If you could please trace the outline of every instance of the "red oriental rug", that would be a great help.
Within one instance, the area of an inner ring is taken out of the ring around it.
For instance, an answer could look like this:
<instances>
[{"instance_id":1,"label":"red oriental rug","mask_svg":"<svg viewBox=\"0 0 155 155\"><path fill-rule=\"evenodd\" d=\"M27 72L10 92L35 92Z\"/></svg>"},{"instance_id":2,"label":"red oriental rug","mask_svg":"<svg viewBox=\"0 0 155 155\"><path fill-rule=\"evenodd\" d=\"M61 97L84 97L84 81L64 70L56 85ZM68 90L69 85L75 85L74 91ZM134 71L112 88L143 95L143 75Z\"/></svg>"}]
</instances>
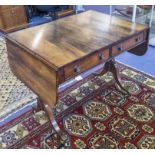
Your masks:
<instances>
[{"instance_id":1,"label":"red oriental rug","mask_svg":"<svg viewBox=\"0 0 155 155\"><path fill-rule=\"evenodd\" d=\"M117 85L115 85L113 78L110 73L107 74L101 77L96 77L91 75L75 84L60 94L60 99L54 111L59 125L61 129L63 138L66 138L66 145L62 147L62 140L50 127L50 123L44 111L38 111L34 113L31 110L0 128L0 148L56 148L60 147L65 148L103 148L108 149L113 148L125 148L129 149L136 148L155 148L155 78L121 64L117 63L120 73L123 86L130 92L130 96L124 96Z\"/></svg>"}]
</instances>

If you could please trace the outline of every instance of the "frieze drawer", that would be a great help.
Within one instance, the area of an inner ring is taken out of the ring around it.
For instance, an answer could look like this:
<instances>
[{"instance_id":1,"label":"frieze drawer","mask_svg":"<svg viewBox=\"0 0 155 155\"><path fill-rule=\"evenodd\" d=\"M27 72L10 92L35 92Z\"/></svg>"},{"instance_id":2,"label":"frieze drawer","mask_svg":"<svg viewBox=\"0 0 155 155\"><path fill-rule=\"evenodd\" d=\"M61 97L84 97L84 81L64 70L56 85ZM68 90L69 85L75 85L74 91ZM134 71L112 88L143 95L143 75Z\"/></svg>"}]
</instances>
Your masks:
<instances>
[{"instance_id":1,"label":"frieze drawer","mask_svg":"<svg viewBox=\"0 0 155 155\"><path fill-rule=\"evenodd\" d=\"M112 47L112 56L116 56L120 54L120 53L126 51L124 50L128 50L135 47L139 44L143 42L144 40L144 33L141 33L137 35L129 39L128 39L125 41Z\"/></svg>"},{"instance_id":2,"label":"frieze drawer","mask_svg":"<svg viewBox=\"0 0 155 155\"><path fill-rule=\"evenodd\" d=\"M92 55L88 56L90 57L84 58L82 59L77 62L75 62L64 68L65 75L65 79L70 79L70 78L80 74L85 71L92 68L97 65L102 63L108 60L109 58L109 49L105 49L107 50L99 51L97 52Z\"/></svg>"}]
</instances>

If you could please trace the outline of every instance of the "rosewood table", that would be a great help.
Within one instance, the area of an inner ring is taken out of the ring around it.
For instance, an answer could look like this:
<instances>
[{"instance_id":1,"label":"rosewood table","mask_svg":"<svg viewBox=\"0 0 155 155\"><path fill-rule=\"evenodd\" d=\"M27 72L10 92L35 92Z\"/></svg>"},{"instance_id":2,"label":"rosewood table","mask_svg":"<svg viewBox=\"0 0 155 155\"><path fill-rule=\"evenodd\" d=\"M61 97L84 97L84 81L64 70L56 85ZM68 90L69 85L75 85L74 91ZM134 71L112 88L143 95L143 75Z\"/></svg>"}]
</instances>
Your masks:
<instances>
[{"instance_id":1,"label":"rosewood table","mask_svg":"<svg viewBox=\"0 0 155 155\"><path fill-rule=\"evenodd\" d=\"M101 63L105 63L103 69L100 73L96 73L97 77L109 71L112 72L117 83L125 94L128 92L120 85L118 73L114 63L114 58L118 55L126 51L127 51L140 56L144 54L147 50L148 44L149 27L144 25L134 23L112 16L93 11L88 11L86 12L61 19L45 24L38 26L25 29L15 32L6 35L6 43L8 54L9 64L14 74L32 90L36 93L43 102L43 104L53 124L55 123L52 111L58 100L58 86L63 83L88 70Z\"/></svg>"}]
</instances>

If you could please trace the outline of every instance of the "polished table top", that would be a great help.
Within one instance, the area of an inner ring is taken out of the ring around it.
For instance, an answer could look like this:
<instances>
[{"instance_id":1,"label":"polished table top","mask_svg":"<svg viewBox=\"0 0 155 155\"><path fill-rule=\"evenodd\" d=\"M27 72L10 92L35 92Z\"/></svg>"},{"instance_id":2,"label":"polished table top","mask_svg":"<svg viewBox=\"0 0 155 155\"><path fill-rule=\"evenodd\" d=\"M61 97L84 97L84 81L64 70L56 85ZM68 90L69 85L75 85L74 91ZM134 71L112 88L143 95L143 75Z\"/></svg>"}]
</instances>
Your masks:
<instances>
[{"instance_id":1,"label":"polished table top","mask_svg":"<svg viewBox=\"0 0 155 155\"><path fill-rule=\"evenodd\" d=\"M127 38L147 28L147 26L130 22L119 18L94 11L88 11L86 12L57 20L49 23L34 27L21 30L17 32L11 33L7 36L11 39L28 50L32 54L43 60L46 63L56 69L74 61L82 58L95 51L102 49Z\"/></svg>"}]
</instances>

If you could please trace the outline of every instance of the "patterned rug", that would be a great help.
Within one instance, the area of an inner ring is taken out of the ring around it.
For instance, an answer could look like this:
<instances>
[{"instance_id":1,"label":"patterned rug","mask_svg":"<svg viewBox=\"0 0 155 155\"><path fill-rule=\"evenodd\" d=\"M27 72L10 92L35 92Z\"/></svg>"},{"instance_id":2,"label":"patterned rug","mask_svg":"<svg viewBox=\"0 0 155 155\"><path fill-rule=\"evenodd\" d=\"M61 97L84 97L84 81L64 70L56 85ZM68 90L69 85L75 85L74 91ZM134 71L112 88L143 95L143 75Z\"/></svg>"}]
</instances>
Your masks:
<instances>
[{"instance_id":1,"label":"patterned rug","mask_svg":"<svg viewBox=\"0 0 155 155\"><path fill-rule=\"evenodd\" d=\"M115 84L111 74L107 74L101 77L96 77L91 75L77 83L60 94L60 99L54 111L59 125L61 129L63 138L67 139L65 148L117 148L127 148L131 149L136 148L155 148L155 78L152 77L137 71L119 63L116 64L119 69L123 86L130 92L130 96L124 96ZM50 124L45 113L40 111L33 113L31 111L18 118L0 128L0 140L1 148L56 148L61 146L62 140L50 127Z\"/></svg>"},{"instance_id":2,"label":"patterned rug","mask_svg":"<svg viewBox=\"0 0 155 155\"><path fill-rule=\"evenodd\" d=\"M44 111L41 111L34 113L31 110L27 112L20 117L17 118L12 121L1 127L0 128L0 149L8 148L11 149L17 148L26 149L32 148L36 149L39 148L43 149L52 148L57 148L61 147L62 142L63 142L61 138L51 129L51 125L47 116ZM52 138L52 141L49 139Z\"/></svg>"},{"instance_id":3,"label":"patterned rug","mask_svg":"<svg viewBox=\"0 0 155 155\"><path fill-rule=\"evenodd\" d=\"M30 90L19 80L14 76L9 67L7 56L7 53L4 39L0 37L0 121L1 121L15 112L19 109L31 102L36 100L36 95Z\"/></svg>"}]
</instances>

